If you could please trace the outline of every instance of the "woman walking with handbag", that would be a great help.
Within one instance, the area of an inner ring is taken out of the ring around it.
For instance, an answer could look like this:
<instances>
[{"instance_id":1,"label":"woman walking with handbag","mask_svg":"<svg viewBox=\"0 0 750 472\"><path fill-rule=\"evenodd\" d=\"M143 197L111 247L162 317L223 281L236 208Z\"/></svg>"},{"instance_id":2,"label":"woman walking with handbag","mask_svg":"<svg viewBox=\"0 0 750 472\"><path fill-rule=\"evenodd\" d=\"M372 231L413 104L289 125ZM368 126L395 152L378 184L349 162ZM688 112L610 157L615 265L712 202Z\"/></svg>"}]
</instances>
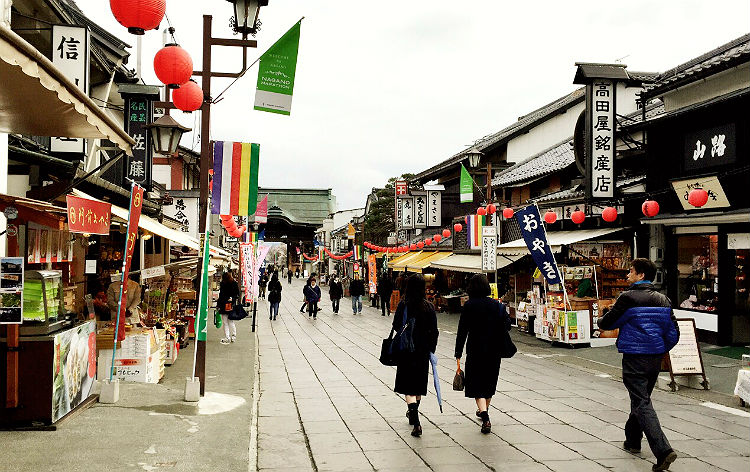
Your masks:
<instances>
[{"instance_id":1,"label":"woman walking with handbag","mask_svg":"<svg viewBox=\"0 0 750 472\"><path fill-rule=\"evenodd\" d=\"M234 307L239 301L240 291L237 283L232 276L230 272L223 272L219 295L217 302L217 308L221 315L225 334L225 338L221 339L221 344L229 344L236 341L236 328L235 321L229 318L229 314L233 311Z\"/></svg>"},{"instance_id":2,"label":"woman walking with handbag","mask_svg":"<svg viewBox=\"0 0 750 472\"><path fill-rule=\"evenodd\" d=\"M315 277L310 277L309 281L309 285L305 286L303 291L308 308L309 317L316 319L317 317L318 308L317 304L321 297L321 293L320 289L317 285Z\"/></svg>"},{"instance_id":3,"label":"woman walking with handbag","mask_svg":"<svg viewBox=\"0 0 750 472\"><path fill-rule=\"evenodd\" d=\"M393 328L397 333L411 334L411 340L413 344L413 351L400 353L397 366L394 391L404 395L408 408L409 425L413 425L412 436L419 437L422 433L418 410L421 397L427 393L430 354L435 352L439 333L437 326L437 320L434 308L425 298L425 279L419 275L414 275L406 281L405 299L400 302L394 315Z\"/></svg>"},{"instance_id":4,"label":"woman walking with handbag","mask_svg":"<svg viewBox=\"0 0 750 472\"><path fill-rule=\"evenodd\" d=\"M476 274L471 278L468 287L469 300L464 304L459 322L455 348L455 357L459 366L465 342L467 355L464 384L466 397L475 399L478 409L476 414L482 421L481 432L487 434L491 432L491 424L488 411L492 397L496 390L499 373L501 358L513 356L515 349L508 334L511 324L504 305L489 297L491 292L487 277L482 274Z\"/></svg>"},{"instance_id":5,"label":"woman walking with handbag","mask_svg":"<svg viewBox=\"0 0 750 472\"><path fill-rule=\"evenodd\" d=\"M282 285L279 280L278 276L278 272L275 271L268 285L268 301L270 305L270 309L269 320L275 320L278 315L279 311L279 307L281 300Z\"/></svg>"}]
</instances>

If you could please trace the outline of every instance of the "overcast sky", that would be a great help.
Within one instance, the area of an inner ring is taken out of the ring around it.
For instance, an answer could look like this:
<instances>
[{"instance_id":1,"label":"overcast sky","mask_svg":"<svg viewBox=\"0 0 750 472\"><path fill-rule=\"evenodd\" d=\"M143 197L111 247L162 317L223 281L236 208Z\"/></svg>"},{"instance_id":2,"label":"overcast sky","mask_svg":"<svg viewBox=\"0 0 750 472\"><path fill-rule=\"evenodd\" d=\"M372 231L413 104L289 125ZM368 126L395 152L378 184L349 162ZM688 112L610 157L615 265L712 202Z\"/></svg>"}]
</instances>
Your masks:
<instances>
[{"instance_id":1,"label":"overcast sky","mask_svg":"<svg viewBox=\"0 0 750 472\"><path fill-rule=\"evenodd\" d=\"M419 172L447 158L483 136L506 127L521 116L573 90L574 62L621 62L638 71L665 71L750 31L750 3L746 0L631 0L624 2L569 0L506 1L494 0L416 0L369 2L361 0L272 0L261 11L262 31L257 35L258 49L250 53L251 62L304 15L291 117L252 111L257 75L257 65L226 93L224 100L212 108L212 139L252 142L261 144L260 185L267 187L333 188L340 209L363 207L370 188L384 185L388 178L406 172ZM232 37L228 24L233 9L226 0L167 0L167 13L181 45L191 54L197 70L201 66L202 14L214 15L214 36ZM114 20L106 0L75 0L88 16L133 46L129 67L135 68L136 39ZM162 44L162 33L151 30L143 37L143 79L150 84L159 84L153 72L153 57ZM214 47L214 71L235 71L241 68L240 49ZM199 114L185 115L177 111L176 119L198 130ZM214 96L230 82L225 79L213 79ZM192 136L182 142L192 147Z\"/></svg>"}]
</instances>

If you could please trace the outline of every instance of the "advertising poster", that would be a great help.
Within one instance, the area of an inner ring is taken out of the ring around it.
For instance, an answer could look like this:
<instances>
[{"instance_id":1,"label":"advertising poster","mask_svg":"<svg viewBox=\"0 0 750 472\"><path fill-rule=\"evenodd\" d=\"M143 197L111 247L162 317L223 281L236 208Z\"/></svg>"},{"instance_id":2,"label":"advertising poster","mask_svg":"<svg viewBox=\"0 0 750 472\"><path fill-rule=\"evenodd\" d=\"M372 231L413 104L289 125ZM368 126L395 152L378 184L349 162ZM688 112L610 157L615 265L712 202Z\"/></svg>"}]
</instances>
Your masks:
<instances>
[{"instance_id":1,"label":"advertising poster","mask_svg":"<svg viewBox=\"0 0 750 472\"><path fill-rule=\"evenodd\" d=\"M2 257L0 260L0 324L22 324L23 281L24 259L21 257Z\"/></svg>"},{"instance_id":2,"label":"advertising poster","mask_svg":"<svg viewBox=\"0 0 750 472\"><path fill-rule=\"evenodd\" d=\"M90 321L79 326L56 335L54 341L53 384L52 407L52 421L56 422L88 398L91 392L96 376L96 321Z\"/></svg>"},{"instance_id":3,"label":"advertising poster","mask_svg":"<svg viewBox=\"0 0 750 472\"><path fill-rule=\"evenodd\" d=\"M377 278L376 259L376 255L372 254L368 256L369 287L369 293L373 294L377 293Z\"/></svg>"}]
</instances>

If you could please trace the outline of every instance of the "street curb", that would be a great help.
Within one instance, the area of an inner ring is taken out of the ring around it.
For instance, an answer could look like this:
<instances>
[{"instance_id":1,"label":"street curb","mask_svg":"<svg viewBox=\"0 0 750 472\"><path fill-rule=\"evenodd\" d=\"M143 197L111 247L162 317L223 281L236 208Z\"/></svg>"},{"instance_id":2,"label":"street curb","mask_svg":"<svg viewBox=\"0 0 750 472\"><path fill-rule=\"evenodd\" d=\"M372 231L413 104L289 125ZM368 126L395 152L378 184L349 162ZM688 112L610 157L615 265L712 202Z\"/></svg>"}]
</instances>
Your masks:
<instances>
[{"instance_id":1,"label":"street curb","mask_svg":"<svg viewBox=\"0 0 750 472\"><path fill-rule=\"evenodd\" d=\"M252 395L253 399L252 404L250 432L249 455L249 459L248 472L256 472L258 468L258 422L257 417L260 393L259 386L259 354L258 335L256 331L254 334L255 340L254 369L254 379Z\"/></svg>"}]
</instances>

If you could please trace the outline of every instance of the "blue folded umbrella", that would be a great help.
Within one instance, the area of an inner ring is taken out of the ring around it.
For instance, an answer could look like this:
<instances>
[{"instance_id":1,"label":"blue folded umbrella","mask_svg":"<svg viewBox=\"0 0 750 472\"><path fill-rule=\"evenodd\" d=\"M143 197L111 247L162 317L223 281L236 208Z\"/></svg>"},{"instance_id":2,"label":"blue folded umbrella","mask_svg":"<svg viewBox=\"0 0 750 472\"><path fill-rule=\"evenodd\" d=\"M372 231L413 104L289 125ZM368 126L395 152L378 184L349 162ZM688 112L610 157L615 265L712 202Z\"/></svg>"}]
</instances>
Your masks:
<instances>
[{"instance_id":1,"label":"blue folded umbrella","mask_svg":"<svg viewBox=\"0 0 750 472\"><path fill-rule=\"evenodd\" d=\"M430 353L430 361L432 368L433 377L434 385L439 406L441 414L443 412L442 407L442 401L441 392L438 374L437 369L437 359L434 353Z\"/></svg>"}]
</instances>

